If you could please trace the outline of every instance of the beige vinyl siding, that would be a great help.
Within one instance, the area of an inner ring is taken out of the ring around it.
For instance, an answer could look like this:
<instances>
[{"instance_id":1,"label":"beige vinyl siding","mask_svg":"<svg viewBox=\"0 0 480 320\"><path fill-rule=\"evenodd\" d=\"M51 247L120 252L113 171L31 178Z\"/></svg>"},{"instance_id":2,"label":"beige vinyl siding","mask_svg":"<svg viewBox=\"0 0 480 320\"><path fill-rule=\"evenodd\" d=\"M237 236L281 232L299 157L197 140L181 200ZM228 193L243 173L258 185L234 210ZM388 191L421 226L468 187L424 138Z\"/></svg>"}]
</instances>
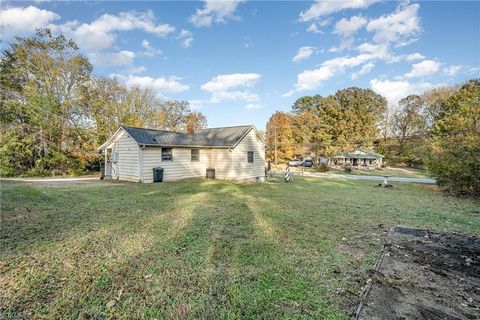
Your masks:
<instances>
[{"instance_id":1,"label":"beige vinyl siding","mask_svg":"<svg viewBox=\"0 0 480 320\"><path fill-rule=\"evenodd\" d=\"M120 180L135 181L139 182L139 163L138 154L139 148L136 142L131 138L130 138L126 132L123 132L117 140L114 145L113 152L118 152L118 159L117 163L111 165L116 172L112 172L113 178L117 178Z\"/></svg>"},{"instance_id":2,"label":"beige vinyl siding","mask_svg":"<svg viewBox=\"0 0 480 320\"><path fill-rule=\"evenodd\" d=\"M192 178L205 177L207 168L209 164L209 149L200 149L200 157L199 161L191 161L191 148L173 148L172 152L173 156L173 161L161 161L161 147L146 147L142 150L143 166L143 182L153 182L153 167L160 167L164 168L164 181L169 181L188 178Z\"/></svg>"},{"instance_id":3,"label":"beige vinyl siding","mask_svg":"<svg viewBox=\"0 0 480 320\"><path fill-rule=\"evenodd\" d=\"M234 179L235 177L234 169L233 164L233 150L231 151L228 149L211 149L211 159L210 166L215 169L215 177L219 179Z\"/></svg>"},{"instance_id":4,"label":"beige vinyl siding","mask_svg":"<svg viewBox=\"0 0 480 320\"><path fill-rule=\"evenodd\" d=\"M252 179L257 178L263 179L265 175L265 148L264 144L255 131L256 130L250 130L250 131L233 150L233 160L235 179ZM247 163L247 151L253 151L254 155L254 163Z\"/></svg>"}]
</instances>

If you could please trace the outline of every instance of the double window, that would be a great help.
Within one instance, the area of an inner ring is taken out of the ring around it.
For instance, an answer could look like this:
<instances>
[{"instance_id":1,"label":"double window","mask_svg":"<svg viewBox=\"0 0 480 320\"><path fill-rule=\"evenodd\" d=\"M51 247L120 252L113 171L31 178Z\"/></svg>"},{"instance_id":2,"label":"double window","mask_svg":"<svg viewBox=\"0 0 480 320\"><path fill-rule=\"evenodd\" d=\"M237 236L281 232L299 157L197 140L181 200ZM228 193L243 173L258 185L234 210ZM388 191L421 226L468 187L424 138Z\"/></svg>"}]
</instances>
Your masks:
<instances>
[{"instance_id":1,"label":"double window","mask_svg":"<svg viewBox=\"0 0 480 320\"><path fill-rule=\"evenodd\" d=\"M200 150L198 149L191 149L191 162L196 162L200 160Z\"/></svg>"},{"instance_id":2,"label":"double window","mask_svg":"<svg viewBox=\"0 0 480 320\"><path fill-rule=\"evenodd\" d=\"M164 161L172 161L173 159L173 155L172 148L162 148L161 153L161 160Z\"/></svg>"},{"instance_id":3,"label":"double window","mask_svg":"<svg viewBox=\"0 0 480 320\"><path fill-rule=\"evenodd\" d=\"M247 162L249 163L253 163L254 161L254 152L252 151L247 151Z\"/></svg>"}]
</instances>

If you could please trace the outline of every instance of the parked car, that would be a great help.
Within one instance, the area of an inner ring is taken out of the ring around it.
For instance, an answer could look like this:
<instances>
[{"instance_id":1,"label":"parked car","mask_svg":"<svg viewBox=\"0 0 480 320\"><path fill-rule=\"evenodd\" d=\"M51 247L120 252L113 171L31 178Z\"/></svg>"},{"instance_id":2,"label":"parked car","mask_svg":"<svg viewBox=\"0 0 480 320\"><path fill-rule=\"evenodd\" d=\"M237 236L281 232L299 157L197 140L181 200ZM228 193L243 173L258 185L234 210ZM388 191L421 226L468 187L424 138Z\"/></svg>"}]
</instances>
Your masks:
<instances>
[{"instance_id":1,"label":"parked car","mask_svg":"<svg viewBox=\"0 0 480 320\"><path fill-rule=\"evenodd\" d=\"M295 159L288 162L289 166L294 167L300 166L304 163L301 160Z\"/></svg>"},{"instance_id":2,"label":"parked car","mask_svg":"<svg viewBox=\"0 0 480 320\"><path fill-rule=\"evenodd\" d=\"M306 167L313 167L313 161L311 160L304 160L303 162L303 166Z\"/></svg>"}]
</instances>

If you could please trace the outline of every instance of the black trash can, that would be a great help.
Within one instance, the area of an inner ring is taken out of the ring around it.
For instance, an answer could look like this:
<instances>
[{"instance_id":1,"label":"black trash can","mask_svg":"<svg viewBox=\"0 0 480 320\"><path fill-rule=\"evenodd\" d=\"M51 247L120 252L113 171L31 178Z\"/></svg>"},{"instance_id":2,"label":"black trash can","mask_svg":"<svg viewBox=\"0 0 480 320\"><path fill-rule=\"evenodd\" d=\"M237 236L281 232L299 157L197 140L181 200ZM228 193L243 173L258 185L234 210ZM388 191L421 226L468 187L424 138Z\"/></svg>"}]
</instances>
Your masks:
<instances>
[{"instance_id":1,"label":"black trash can","mask_svg":"<svg viewBox=\"0 0 480 320\"><path fill-rule=\"evenodd\" d=\"M206 179L215 179L215 169L213 168L207 168L206 171Z\"/></svg>"},{"instance_id":2,"label":"black trash can","mask_svg":"<svg viewBox=\"0 0 480 320\"><path fill-rule=\"evenodd\" d=\"M163 178L164 168L160 167L157 167L153 168L153 182L162 182L163 180Z\"/></svg>"}]
</instances>

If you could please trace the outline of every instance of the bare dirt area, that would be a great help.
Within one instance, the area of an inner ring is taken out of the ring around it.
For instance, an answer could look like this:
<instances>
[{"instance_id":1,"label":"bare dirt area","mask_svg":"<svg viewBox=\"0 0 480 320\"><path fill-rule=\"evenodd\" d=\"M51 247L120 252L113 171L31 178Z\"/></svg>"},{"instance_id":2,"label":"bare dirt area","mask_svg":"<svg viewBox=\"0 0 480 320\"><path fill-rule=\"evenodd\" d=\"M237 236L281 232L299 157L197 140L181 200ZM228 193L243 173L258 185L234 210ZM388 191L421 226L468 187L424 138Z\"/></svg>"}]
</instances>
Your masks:
<instances>
[{"instance_id":1,"label":"bare dirt area","mask_svg":"<svg viewBox=\"0 0 480 320\"><path fill-rule=\"evenodd\" d=\"M361 302L353 319L480 319L480 238L455 234L449 234L431 233L427 231L402 227L394 227L390 233L385 247L374 269L370 272Z\"/></svg>"}]
</instances>

